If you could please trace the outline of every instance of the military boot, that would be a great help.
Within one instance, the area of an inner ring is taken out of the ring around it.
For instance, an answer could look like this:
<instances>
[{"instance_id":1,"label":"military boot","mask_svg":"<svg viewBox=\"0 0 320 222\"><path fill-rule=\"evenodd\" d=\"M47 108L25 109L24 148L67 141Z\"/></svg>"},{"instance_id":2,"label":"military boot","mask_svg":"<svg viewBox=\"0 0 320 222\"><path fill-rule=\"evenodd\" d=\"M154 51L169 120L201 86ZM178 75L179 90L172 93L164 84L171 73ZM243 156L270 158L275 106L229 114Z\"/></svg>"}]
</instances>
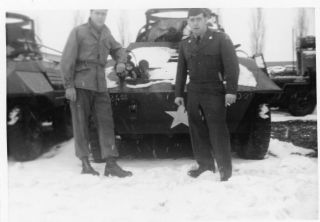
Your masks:
<instances>
[{"instance_id":1,"label":"military boot","mask_svg":"<svg viewBox=\"0 0 320 222\"><path fill-rule=\"evenodd\" d=\"M85 157L81 159L82 163L82 170L81 174L86 174L99 175L99 173L93 169L89 162L88 157Z\"/></svg>"},{"instance_id":2,"label":"military boot","mask_svg":"<svg viewBox=\"0 0 320 222\"><path fill-rule=\"evenodd\" d=\"M211 172L215 173L215 167L213 164L212 166L204 165L200 164L197 169L192 169L188 171L188 175L191 177L196 178L202 174L203 172L208 171L213 171Z\"/></svg>"},{"instance_id":3,"label":"military boot","mask_svg":"<svg viewBox=\"0 0 320 222\"><path fill-rule=\"evenodd\" d=\"M116 160L117 159L113 157L109 157L108 159L107 157L106 163L104 175L107 176L116 176L121 178L129 176L132 176L132 172L123 170L117 163Z\"/></svg>"},{"instance_id":4,"label":"military boot","mask_svg":"<svg viewBox=\"0 0 320 222\"><path fill-rule=\"evenodd\" d=\"M231 177L232 173L232 169L224 168L220 167L222 168L219 167L220 179L220 181L229 181L227 180Z\"/></svg>"}]
</instances>

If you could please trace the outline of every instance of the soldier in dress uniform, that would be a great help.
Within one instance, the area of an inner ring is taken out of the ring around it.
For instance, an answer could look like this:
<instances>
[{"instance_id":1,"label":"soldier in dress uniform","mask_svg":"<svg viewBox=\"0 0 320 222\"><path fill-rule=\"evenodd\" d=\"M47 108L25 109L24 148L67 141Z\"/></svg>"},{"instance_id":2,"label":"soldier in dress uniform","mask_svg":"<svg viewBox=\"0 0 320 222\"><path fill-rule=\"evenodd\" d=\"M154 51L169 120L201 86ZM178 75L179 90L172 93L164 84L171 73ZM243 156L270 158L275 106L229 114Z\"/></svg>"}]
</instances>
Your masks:
<instances>
[{"instance_id":1,"label":"soldier in dress uniform","mask_svg":"<svg viewBox=\"0 0 320 222\"><path fill-rule=\"evenodd\" d=\"M187 88L187 107L189 124L192 146L195 158L198 164L198 169L192 169L187 173L192 177L197 177L202 173L208 170L215 172L215 161L216 161L221 181L226 181L231 177L232 173L230 138L226 122L226 108L236 102L237 87L239 72L239 64L233 44L229 37L225 33L212 30L208 28L207 23L208 18L207 9L194 8L189 10L188 15L188 24L192 32L189 38L184 39L180 44L175 93L176 97L174 102L179 106L184 104L183 94L187 75L191 78ZM225 86L223 81L226 82Z\"/></svg>"},{"instance_id":2,"label":"soldier in dress uniform","mask_svg":"<svg viewBox=\"0 0 320 222\"><path fill-rule=\"evenodd\" d=\"M61 71L64 77L64 81L66 90L66 98L70 100L70 104L75 142L75 151L76 155L82 162L82 173L85 174L99 175L99 173L92 168L88 159L89 153L89 116L93 116L99 139L99 143L102 155L102 159L106 159L106 164L104 174L106 176L112 175L113 176L124 177L133 175L130 171L125 171L117 164L116 159L119 154L115 144L114 125L112 113L110 97L106 87L105 68L109 53L117 63L116 70L119 74L125 70L126 55L125 51L122 47L114 38L105 23L107 14L107 10L90 10L90 17L87 23L76 27L71 31L63 52L61 63Z\"/></svg>"}]
</instances>

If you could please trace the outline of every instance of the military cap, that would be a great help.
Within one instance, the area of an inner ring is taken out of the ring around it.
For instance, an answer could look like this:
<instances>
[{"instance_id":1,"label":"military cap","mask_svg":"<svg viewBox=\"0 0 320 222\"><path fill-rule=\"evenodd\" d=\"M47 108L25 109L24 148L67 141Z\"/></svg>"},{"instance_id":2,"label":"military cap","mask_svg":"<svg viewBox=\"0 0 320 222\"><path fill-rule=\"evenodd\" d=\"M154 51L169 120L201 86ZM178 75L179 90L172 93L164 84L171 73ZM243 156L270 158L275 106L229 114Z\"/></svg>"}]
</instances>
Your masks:
<instances>
[{"instance_id":1,"label":"military cap","mask_svg":"<svg viewBox=\"0 0 320 222\"><path fill-rule=\"evenodd\" d=\"M191 16L196 16L202 13L204 13L202 14L206 17L209 17L211 13L211 10L207 8L190 8L188 11L188 19Z\"/></svg>"}]
</instances>

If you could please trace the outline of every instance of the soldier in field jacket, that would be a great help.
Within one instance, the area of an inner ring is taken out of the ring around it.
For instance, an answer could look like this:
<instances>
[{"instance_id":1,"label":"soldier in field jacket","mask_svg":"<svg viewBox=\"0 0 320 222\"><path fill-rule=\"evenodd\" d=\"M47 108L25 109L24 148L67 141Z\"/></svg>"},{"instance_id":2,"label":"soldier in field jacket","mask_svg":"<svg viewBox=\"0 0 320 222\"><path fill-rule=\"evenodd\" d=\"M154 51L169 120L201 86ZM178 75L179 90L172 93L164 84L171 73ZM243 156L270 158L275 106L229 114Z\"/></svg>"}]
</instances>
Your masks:
<instances>
[{"instance_id":1,"label":"soldier in field jacket","mask_svg":"<svg viewBox=\"0 0 320 222\"><path fill-rule=\"evenodd\" d=\"M105 67L109 53L117 63L116 68L118 72L123 72L125 68L126 54L124 50L121 46L113 37L110 31L105 25L107 10L91 10L89 21L85 24L76 27L71 31L63 52L61 64L61 71L64 77L64 81L66 90L66 98L70 100L70 105L72 117L76 156L82 161L82 173L87 174L99 175L99 173L92 168L88 159L89 153L89 116L93 116L94 121L97 128L102 157L106 159L105 176L111 175L121 177L132 176L131 172L123 170L116 162L118 155L118 151L115 145L114 125L110 99L106 84L105 73Z\"/></svg>"}]
</instances>

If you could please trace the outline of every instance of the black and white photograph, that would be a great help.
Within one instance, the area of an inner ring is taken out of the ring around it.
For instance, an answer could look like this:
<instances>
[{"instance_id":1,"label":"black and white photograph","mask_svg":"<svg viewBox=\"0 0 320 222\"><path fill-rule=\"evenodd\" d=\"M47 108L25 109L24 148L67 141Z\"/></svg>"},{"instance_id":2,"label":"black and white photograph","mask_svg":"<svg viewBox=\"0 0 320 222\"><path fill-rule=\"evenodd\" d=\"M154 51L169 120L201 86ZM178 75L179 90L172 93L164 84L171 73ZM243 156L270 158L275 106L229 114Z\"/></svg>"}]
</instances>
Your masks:
<instances>
[{"instance_id":1,"label":"black and white photograph","mask_svg":"<svg viewBox=\"0 0 320 222\"><path fill-rule=\"evenodd\" d=\"M1 140L0 220L14 222L127 221L152 222L169 221L196 222L220 220L319 220L319 189L317 107L317 56L316 43L319 37L319 9L314 0L306 4L270 5L223 4L207 1L190 4L170 4L134 3L129 5L99 1L98 5L87 2L63 8L63 1L52 2L24 0L20 5L9 4L3 11L1 48L7 52L0 61L3 81ZM51 5L62 4L57 7L45 6L44 2Z\"/></svg>"}]
</instances>

